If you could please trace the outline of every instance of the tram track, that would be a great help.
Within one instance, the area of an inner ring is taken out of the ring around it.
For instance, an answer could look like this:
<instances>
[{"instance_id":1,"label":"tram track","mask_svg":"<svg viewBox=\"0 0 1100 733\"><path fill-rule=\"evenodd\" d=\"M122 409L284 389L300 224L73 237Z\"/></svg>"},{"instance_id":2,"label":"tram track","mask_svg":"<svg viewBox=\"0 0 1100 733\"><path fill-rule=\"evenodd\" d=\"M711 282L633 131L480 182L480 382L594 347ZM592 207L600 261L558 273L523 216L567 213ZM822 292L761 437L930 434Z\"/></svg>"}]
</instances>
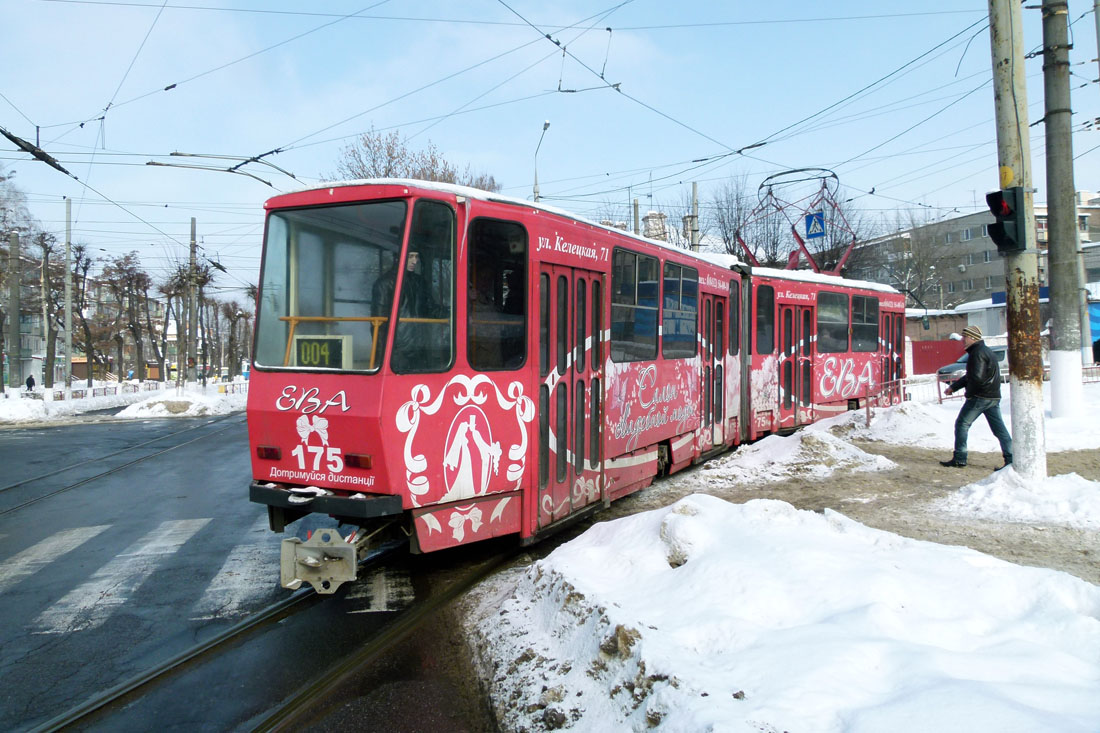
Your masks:
<instances>
[{"instance_id":1,"label":"tram track","mask_svg":"<svg viewBox=\"0 0 1100 733\"><path fill-rule=\"evenodd\" d=\"M174 450L222 433L244 422L244 417L239 414L231 414L204 423L130 446L108 454L60 468L1 487L0 494L91 465L182 435L236 418L235 422L221 429L207 432L188 440L176 443L97 473L10 507L0 510L0 517L43 500L82 486L148 460L152 459Z\"/></svg>"},{"instance_id":2,"label":"tram track","mask_svg":"<svg viewBox=\"0 0 1100 733\"><path fill-rule=\"evenodd\" d=\"M169 681L172 676L190 666L199 665L234 645L247 640L250 635L272 624L281 622L323 600L327 597L317 593L311 587L307 586L272 604L205 641L195 645L91 697L31 729L35 733L42 733L80 728L95 721L113 707L126 704L155 686ZM379 565L397 552L398 547L384 545L361 562L359 571L368 570Z\"/></svg>"},{"instance_id":3,"label":"tram track","mask_svg":"<svg viewBox=\"0 0 1100 733\"><path fill-rule=\"evenodd\" d=\"M257 732L301 730L328 712L325 706L343 686L425 625L435 614L520 555L523 548L509 548L486 558L424 602L409 609L361 648L341 661L326 673L300 689L269 712L262 719L250 721L250 730Z\"/></svg>"}]
</instances>

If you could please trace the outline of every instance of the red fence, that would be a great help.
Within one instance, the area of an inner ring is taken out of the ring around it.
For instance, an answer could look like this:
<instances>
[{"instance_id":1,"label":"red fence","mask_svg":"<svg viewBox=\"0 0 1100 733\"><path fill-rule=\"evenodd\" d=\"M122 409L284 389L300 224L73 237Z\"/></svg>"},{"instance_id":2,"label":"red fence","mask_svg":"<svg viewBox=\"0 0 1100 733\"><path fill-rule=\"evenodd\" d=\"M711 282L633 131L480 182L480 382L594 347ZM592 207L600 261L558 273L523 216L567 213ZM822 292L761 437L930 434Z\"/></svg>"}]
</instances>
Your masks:
<instances>
[{"instance_id":1,"label":"red fence","mask_svg":"<svg viewBox=\"0 0 1100 733\"><path fill-rule=\"evenodd\" d=\"M939 341L917 341L911 342L913 359L912 374L931 374L941 367L956 361L964 352L963 341L945 340Z\"/></svg>"}]
</instances>

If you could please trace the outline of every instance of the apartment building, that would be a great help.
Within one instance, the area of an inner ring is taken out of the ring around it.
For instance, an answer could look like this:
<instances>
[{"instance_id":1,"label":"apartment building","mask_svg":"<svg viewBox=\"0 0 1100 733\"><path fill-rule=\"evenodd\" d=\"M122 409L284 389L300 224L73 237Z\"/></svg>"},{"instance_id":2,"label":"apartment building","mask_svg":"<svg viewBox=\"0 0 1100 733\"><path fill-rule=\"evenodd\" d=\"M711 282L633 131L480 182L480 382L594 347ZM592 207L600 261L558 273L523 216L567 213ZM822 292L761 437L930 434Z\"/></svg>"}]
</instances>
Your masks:
<instances>
[{"instance_id":1,"label":"apartment building","mask_svg":"<svg viewBox=\"0 0 1100 733\"><path fill-rule=\"evenodd\" d=\"M888 283L910 294L910 306L949 308L961 303L990 298L993 293L1005 291L1005 259L1000 256L988 233L988 228L995 220L987 211L943 220L858 243L847 272L850 277ZM1100 246L1092 246L1093 242L1100 243L1100 198L1088 192L1078 192L1078 233L1085 253L1086 282L1100 282ZM1048 245L1047 208L1045 204L1035 204L1036 241L1040 251L1039 278L1042 285L1049 285L1046 251Z\"/></svg>"}]
</instances>

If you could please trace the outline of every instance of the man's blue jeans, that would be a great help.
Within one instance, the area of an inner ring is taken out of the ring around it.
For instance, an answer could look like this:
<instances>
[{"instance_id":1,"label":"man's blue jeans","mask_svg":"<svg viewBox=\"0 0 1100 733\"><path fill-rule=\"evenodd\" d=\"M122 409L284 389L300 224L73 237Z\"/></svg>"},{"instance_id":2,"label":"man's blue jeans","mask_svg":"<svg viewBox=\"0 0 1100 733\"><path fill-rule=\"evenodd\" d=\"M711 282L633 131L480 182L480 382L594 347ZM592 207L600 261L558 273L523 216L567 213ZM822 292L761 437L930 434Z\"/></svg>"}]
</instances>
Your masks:
<instances>
[{"instance_id":1,"label":"man's blue jeans","mask_svg":"<svg viewBox=\"0 0 1100 733\"><path fill-rule=\"evenodd\" d=\"M1010 434L1003 421L999 407L1000 400L996 398L966 398L955 423L955 434L954 459L957 463L967 464L967 438L969 430L972 424L980 415L984 414L991 430L999 442L1005 463L1012 463L1012 440Z\"/></svg>"}]
</instances>

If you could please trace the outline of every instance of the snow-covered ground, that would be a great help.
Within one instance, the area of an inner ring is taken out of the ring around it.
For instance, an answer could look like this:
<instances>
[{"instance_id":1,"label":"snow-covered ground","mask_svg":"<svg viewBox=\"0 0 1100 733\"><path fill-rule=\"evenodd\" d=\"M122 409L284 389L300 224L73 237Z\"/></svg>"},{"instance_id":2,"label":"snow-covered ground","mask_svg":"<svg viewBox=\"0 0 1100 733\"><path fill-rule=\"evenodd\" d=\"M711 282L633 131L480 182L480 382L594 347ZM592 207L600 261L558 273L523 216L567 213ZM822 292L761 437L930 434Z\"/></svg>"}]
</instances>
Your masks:
<instances>
[{"instance_id":1,"label":"snow-covered ground","mask_svg":"<svg viewBox=\"0 0 1100 733\"><path fill-rule=\"evenodd\" d=\"M862 412L846 414L789 437L766 438L678 480L696 483L698 492L665 508L599 524L527 569L503 575L480 590L468 618L469 628L493 672L492 692L506 729L628 730L794 732L1100 731L1100 588L1063 572L1018 566L968 549L918 541L863 526L831 510L819 515L770 499L735 505L705 494L709 480L759 482L778 477L829 478L836 470L886 471L892 464L849 443L852 438L951 450L952 425L962 401L941 404L910 403L876 412L869 428ZM1057 523L1100 532L1100 484L1072 474L1028 483L1009 468L961 488L936 504L939 511L1006 521ZM0 422L64 421L76 412L130 404L121 416L141 417L223 413L244 408L245 395L209 387L100 397L66 403L0 398ZM1100 384L1085 385L1084 418L1046 420L1047 449L1100 450ZM970 432L971 451L997 452L997 445L983 419Z\"/></svg>"},{"instance_id":2,"label":"snow-covered ground","mask_svg":"<svg viewBox=\"0 0 1100 733\"><path fill-rule=\"evenodd\" d=\"M102 394L57 401L39 398L46 396L40 387L36 392L36 398L24 396L22 388L5 390L6 399L0 397L0 424L56 422L64 422L86 412L123 407L114 417L124 418L176 417L225 414L244 409L247 398L247 381L239 379L232 383L210 382L205 386L191 383L184 387L166 386L154 391L123 392L118 383L95 382L96 390L117 390L119 394Z\"/></svg>"},{"instance_id":3,"label":"snow-covered ground","mask_svg":"<svg viewBox=\"0 0 1100 733\"><path fill-rule=\"evenodd\" d=\"M913 540L859 524L836 512L814 513L771 499L737 505L704 494L710 480L758 482L773 476L826 478L840 468L872 471L890 468L890 461L862 452L848 437L943 449L948 458L959 400L941 405L912 403L876 412L869 428L863 412L844 415L787 438L770 437L679 480L697 483L699 492L661 509L599 524L530 567L503 575L479 590L470 606L466 626L481 654L504 730L628 730L793 732L1100 731L1100 587L1063 572L1015 565L969 549ZM1100 483L1072 474L1029 483L1008 468L953 492L934 509L1006 521L1057 523L1100 532ZM1083 450L1100 449L1100 384L1085 385L1085 418L1046 420L1047 447ZM970 450L999 452L984 418L970 429Z\"/></svg>"}]
</instances>

